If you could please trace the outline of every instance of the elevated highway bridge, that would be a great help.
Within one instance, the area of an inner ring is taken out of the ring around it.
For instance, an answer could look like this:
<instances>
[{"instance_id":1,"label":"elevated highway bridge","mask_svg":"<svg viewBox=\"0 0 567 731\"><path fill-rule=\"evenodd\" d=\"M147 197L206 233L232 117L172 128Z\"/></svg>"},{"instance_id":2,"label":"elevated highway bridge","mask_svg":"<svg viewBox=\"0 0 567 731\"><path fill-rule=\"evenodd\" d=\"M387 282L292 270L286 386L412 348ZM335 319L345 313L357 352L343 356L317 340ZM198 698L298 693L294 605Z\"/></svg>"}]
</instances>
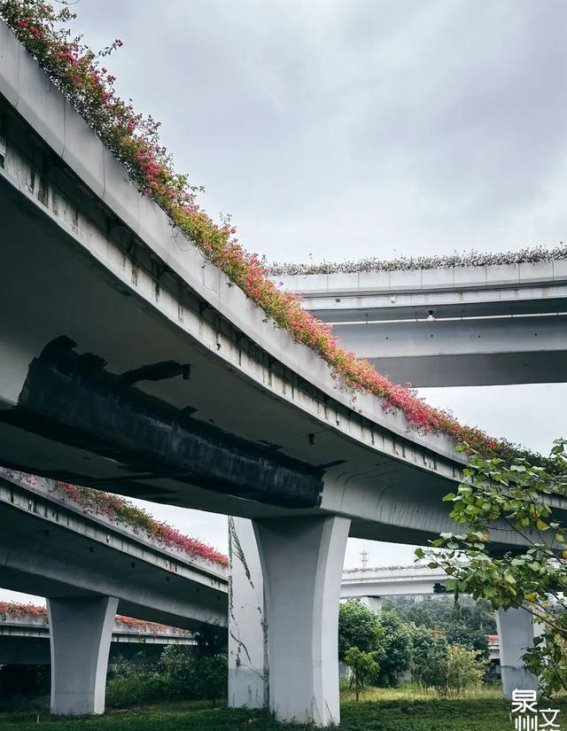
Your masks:
<instances>
[{"instance_id":1,"label":"elevated highway bridge","mask_svg":"<svg viewBox=\"0 0 567 731\"><path fill-rule=\"evenodd\" d=\"M50 631L47 612L43 615L39 614L37 606L34 613L22 613L14 614L10 612L10 607L0 607L0 665L24 664L29 665L47 665L51 664ZM190 631L153 623L132 622L131 618L116 616L112 629L109 658L110 662L118 658L134 657L143 648L154 657L158 659L165 645L192 646L198 644Z\"/></svg>"},{"instance_id":2,"label":"elevated highway bridge","mask_svg":"<svg viewBox=\"0 0 567 731\"><path fill-rule=\"evenodd\" d=\"M434 594L438 588L442 591L444 583L448 578L446 573L441 569L431 569L423 565L415 565L353 569L343 572L341 587L341 599L358 598L375 611L380 611L383 599L398 596L422 596Z\"/></svg>"},{"instance_id":3,"label":"elevated highway bridge","mask_svg":"<svg viewBox=\"0 0 567 731\"><path fill-rule=\"evenodd\" d=\"M107 664L112 644L133 639L122 622L118 634L115 619L117 612L137 619L168 624L187 630L199 630L205 625L227 627L228 572L226 567L170 549L129 527L102 515L92 515L58 494L51 480L0 468L0 587L46 597L49 616L50 632L42 618L24 629L18 617L0 624L0 662L12 662L19 657L49 657L52 667L51 707L55 713L101 712L104 708ZM170 629L171 641L187 641L188 631ZM138 623L137 642L143 637ZM151 643L152 633L148 631L145 638Z\"/></svg>"},{"instance_id":4,"label":"elevated highway bridge","mask_svg":"<svg viewBox=\"0 0 567 731\"><path fill-rule=\"evenodd\" d=\"M385 373L396 383L410 382L414 387L437 387L565 382L567 376L567 260L530 263L395 271L279 276L274 278L280 286L303 297L305 307L320 319L333 324L333 330L345 347L372 361L380 372Z\"/></svg>"},{"instance_id":5,"label":"elevated highway bridge","mask_svg":"<svg viewBox=\"0 0 567 731\"><path fill-rule=\"evenodd\" d=\"M86 600L109 596L117 598L116 611L125 616L196 630L204 624L226 626L228 571L225 567L165 546L139 531L99 514L93 515L58 495L49 479L13 472L0 468L0 588L62 600Z\"/></svg>"},{"instance_id":6,"label":"elevated highway bridge","mask_svg":"<svg viewBox=\"0 0 567 731\"><path fill-rule=\"evenodd\" d=\"M266 589L266 616L270 706L278 718L326 725L339 721L336 625L344 549L348 536L420 544L452 526L441 498L459 481L463 462L447 435L416 433L400 413L386 413L378 399L368 396L353 397L338 386L327 364L270 322L168 219L136 186L4 25L0 25L0 214L2 221L0 256L0 462L4 467L155 501L254 519ZM232 698L237 705L264 694L266 673L253 671ZM64 713L93 712L94 705L73 705L71 692ZM506 548L513 539L497 530L492 537L496 548ZM102 633L107 609L97 614Z\"/></svg>"}]
</instances>

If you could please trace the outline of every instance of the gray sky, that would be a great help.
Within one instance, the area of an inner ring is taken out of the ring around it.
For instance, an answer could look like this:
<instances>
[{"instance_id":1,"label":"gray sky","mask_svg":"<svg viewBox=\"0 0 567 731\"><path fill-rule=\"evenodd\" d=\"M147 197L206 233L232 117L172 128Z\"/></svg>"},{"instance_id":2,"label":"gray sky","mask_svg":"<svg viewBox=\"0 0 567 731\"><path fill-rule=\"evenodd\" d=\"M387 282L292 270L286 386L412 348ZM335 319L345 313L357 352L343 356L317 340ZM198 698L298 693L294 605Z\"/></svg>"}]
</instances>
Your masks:
<instances>
[{"instance_id":1,"label":"gray sky","mask_svg":"<svg viewBox=\"0 0 567 731\"><path fill-rule=\"evenodd\" d=\"M201 203L210 214L231 213L244 246L273 260L308 261L437 254L472 249L495 251L563 241L567 222L567 86L566 3L562 0L493 0L483 3L466 0L206 0L170 0L159 4L145 0L79 0L77 29L94 48L103 47L119 36L126 46L105 63L117 76L120 93L163 122L162 137L181 171L189 173L193 183L207 187ZM453 409L462 420L547 453L554 438L565 434L563 414L567 408L567 386L563 385L424 390L431 403ZM226 551L226 519L197 512L151 506L153 514ZM412 561L411 549L350 540L345 565L357 565L364 546L376 565Z\"/></svg>"}]
</instances>

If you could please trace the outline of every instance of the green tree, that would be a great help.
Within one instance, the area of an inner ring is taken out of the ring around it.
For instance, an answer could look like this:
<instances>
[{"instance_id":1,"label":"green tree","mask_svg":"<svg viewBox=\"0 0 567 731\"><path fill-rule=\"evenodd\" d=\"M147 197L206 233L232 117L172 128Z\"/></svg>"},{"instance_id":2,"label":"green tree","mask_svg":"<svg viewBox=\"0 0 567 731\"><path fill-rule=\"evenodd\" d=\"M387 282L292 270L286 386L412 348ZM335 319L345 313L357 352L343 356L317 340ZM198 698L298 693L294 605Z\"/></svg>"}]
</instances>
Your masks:
<instances>
[{"instance_id":1,"label":"green tree","mask_svg":"<svg viewBox=\"0 0 567 731\"><path fill-rule=\"evenodd\" d=\"M488 601L481 599L475 600L469 596L460 596L456 598L452 593L444 596L425 597L420 601L401 597L384 603L384 609L395 610L403 623L435 629L440 629L448 633L451 624L465 624L471 633L478 632L483 635L496 633L496 628L494 610Z\"/></svg>"},{"instance_id":2,"label":"green tree","mask_svg":"<svg viewBox=\"0 0 567 731\"><path fill-rule=\"evenodd\" d=\"M460 692L468 688L477 686L481 683L485 673L487 663L486 659L482 659L480 653L475 650L470 650L460 645L449 644L447 656L447 689Z\"/></svg>"},{"instance_id":3,"label":"green tree","mask_svg":"<svg viewBox=\"0 0 567 731\"><path fill-rule=\"evenodd\" d=\"M443 635L431 637L430 641L424 642L414 657L414 678L427 687L434 687L442 696L454 692L461 692L466 689L480 684L486 670L486 660L480 658L478 652L474 650L469 650L462 646L450 644Z\"/></svg>"},{"instance_id":4,"label":"green tree","mask_svg":"<svg viewBox=\"0 0 567 731\"><path fill-rule=\"evenodd\" d=\"M351 682L351 688L354 687L356 700L358 702L360 692L368 683L371 678L377 675L379 667L373 653L361 651L358 647L352 646L346 651L344 659L352 673Z\"/></svg>"},{"instance_id":5,"label":"green tree","mask_svg":"<svg viewBox=\"0 0 567 731\"><path fill-rule=\"evenodd\" d=\"M483 658L488 658L489 654L488 647L488 642L486 636L481 630L477 630L471 627L471 625L459 620L451 622L447 627L446 632L447 639L450 644L459 645L467 649L477 651Z\"/></svg>"},{"instance_id":6,"label":"green tree","mask_svg":"<svg viewBox=\"0 0 567 731\"><path fill-rule=\"evenodd\" d=\"M428 655L434 643L434 636L430 630L422 626L410 625L410 629L412 644L411 675L413 680L421 681L426 668Z\"/></svg>"},{"instance_id":7,"label":"green tree","mask_svg":"<svg viewBox=\"0 0 567 731\"><path fill-rule=\"evenodd\" d=\"M412 655L412 642L410 629L407 625L402 623L396 612L390 611L382 611L378 618L375 645L376 649L375 656L379 664L380 668L375 680L378 685L387 686L394 686L398 684L402 676L410 667Z\"/></svg>"},{"instance_id":8,"label":"green tree","mask_svg":"<svg viewBox=\"0 0 567 731\"><path fill-rule=\"evenodd\" d=\"M423 644L422 651L416 656L414 670L415 678L426 687L446 688L448 680L447 676L448 666L448 643L446 637L442 636L432 637L432 642Z\"/></svg>"},{"instance_id":9,"label":"green tree","mask_svg":"<svg viewBox=\"0 0 567 731\"><path fill-rule=\"evenodd\" d=\"M357 599L350 599L339 606L339 659L346 661L346 652L352 647L356 647L364 652L369 652L375 649L378 620L378 615L369 609Z\"/></svg>"},{"instance_id":10,"label":"green tree","mask_svg":"<svg viewBox=\"0 0 567 731\"><path fill-rule=\"evenodd\" d=\"M427 555L433 568L440 566L453 578L452 587L459 593L470 593L476 598L484 598L495 608L525 607L537 621L543 622L545 630L525 657L527 667L540 677L546 693L567 689L567 599L567 525L562 516L566 506L567 484L567 458L565 454L566 440L556 440L545 467L528 463L527 458L517 458L509 464L500 458L486 459L474 451L469 452L469 465L464 471L465 479L456 492L448 494L444 500L453 504L451 517L464 528L461 534L445 533L432 543L434 549L426 552L419 548L416 554L421 558ZM518 544L516 549L494 555L490 544L499 540Z\"/></svg>"}]
</instances>

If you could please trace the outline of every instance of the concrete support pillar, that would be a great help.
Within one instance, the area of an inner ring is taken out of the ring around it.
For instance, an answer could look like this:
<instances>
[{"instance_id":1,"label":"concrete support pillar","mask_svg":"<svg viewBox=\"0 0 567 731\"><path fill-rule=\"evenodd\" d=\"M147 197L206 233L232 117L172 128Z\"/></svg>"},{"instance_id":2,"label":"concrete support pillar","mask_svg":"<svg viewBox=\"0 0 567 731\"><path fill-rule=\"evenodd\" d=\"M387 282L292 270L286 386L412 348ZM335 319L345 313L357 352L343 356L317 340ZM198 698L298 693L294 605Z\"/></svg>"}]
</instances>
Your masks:
<instances>
[{"instance_id":1,"label":"concrete support pillar","mask_svg":"<svg viewBox=\"0 0 567 731\"><path fill-rule=\"evenodd\" d=\"M109 597L90 598L48 599L51 657L51 712L55 714L71 715L100 714L104 712L107 667L111 640L118 599Z\"/></svg>"},{"instance_id":2,"label":"concrete support pillar","mask_svg":"<svg viewBox=\"0 0 567 731\"><path fill-rule=\"evenodd\" d=\"M231 563L231 569L229 581L229 637L228 642L229 660L228 683L228 707L262 708L268 705L267 641L264 614L263 578L254 526L249 519L228 517L229 535L229 552Z\"/></svg>"},{"instance_id":3,"label":"concrete support pillar","mask_svg":"<svg viewBox=\"0 0 567 731\"><path fill-rule=\"evenodd\" d=\"M538 690L538 679L526 669L522 660L522 656L533 644L534 637L538 632L532 620L532 616L524 608L511 608L506 610L499 609L497 613L497 628L500 644L500 660L503 694L506 699L511 699L513 690L517 689L524 690Z\"/></svg>"},{"instance_id":4,"label":"concrete support pillar","mask_svg":"<svg viewBox=\"0 0 567 731\"><path fill-rule=\"evenodd\" d=\"M374 596L366 596L360 598L360 602L366 606L366 607L378 615L381 612L383 604L383 598Z\"/></svg>"},{"instance_id":5,"label":"concrete support pillar","mask_svg":"<svg viewBox=\"0 0 567 731\"><path fill-rule=\"evenodd\" d=\"M268 643L269 677L269 705L278 720L286 722L313 723L320 727L340 722L338 655L338 615L342 569L350 522L346 517L288 517L280 519L256 521L255 526L263 574Z\"/></svg>"}]
</instances>

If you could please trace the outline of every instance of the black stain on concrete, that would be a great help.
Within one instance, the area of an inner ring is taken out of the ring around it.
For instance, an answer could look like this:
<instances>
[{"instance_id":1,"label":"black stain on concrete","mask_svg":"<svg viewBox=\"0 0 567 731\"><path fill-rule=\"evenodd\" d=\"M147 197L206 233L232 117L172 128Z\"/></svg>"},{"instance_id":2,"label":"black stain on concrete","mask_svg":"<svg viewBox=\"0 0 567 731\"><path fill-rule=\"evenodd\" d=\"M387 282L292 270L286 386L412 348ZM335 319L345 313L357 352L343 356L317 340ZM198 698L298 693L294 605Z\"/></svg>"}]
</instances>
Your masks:
<instances>
[{"instance_id":1,"label":"black stain on concrete","mask_svg":"<svg viewBox=\"0 0 567 731\"><path fill-rule=\"evenodd\" d=\"M131 476L121 481L135 487L137 478L165 477L212 490L271 504L293 508L313 507L320 503L323 470L278 453L268 446L245 440L192 417L190 408L179 409L134 387L138 381L177 377L187 373L187 366L170 361L146 366L122 375L108 373L104 359L92 354L76 354L73 340L63 336L50 342L31 363L16 409L0 413L0 420L63 443L118 461ZM94 485L96 481L77 474L51 472L52 477Z\"/></svg>"}]
</instances>

